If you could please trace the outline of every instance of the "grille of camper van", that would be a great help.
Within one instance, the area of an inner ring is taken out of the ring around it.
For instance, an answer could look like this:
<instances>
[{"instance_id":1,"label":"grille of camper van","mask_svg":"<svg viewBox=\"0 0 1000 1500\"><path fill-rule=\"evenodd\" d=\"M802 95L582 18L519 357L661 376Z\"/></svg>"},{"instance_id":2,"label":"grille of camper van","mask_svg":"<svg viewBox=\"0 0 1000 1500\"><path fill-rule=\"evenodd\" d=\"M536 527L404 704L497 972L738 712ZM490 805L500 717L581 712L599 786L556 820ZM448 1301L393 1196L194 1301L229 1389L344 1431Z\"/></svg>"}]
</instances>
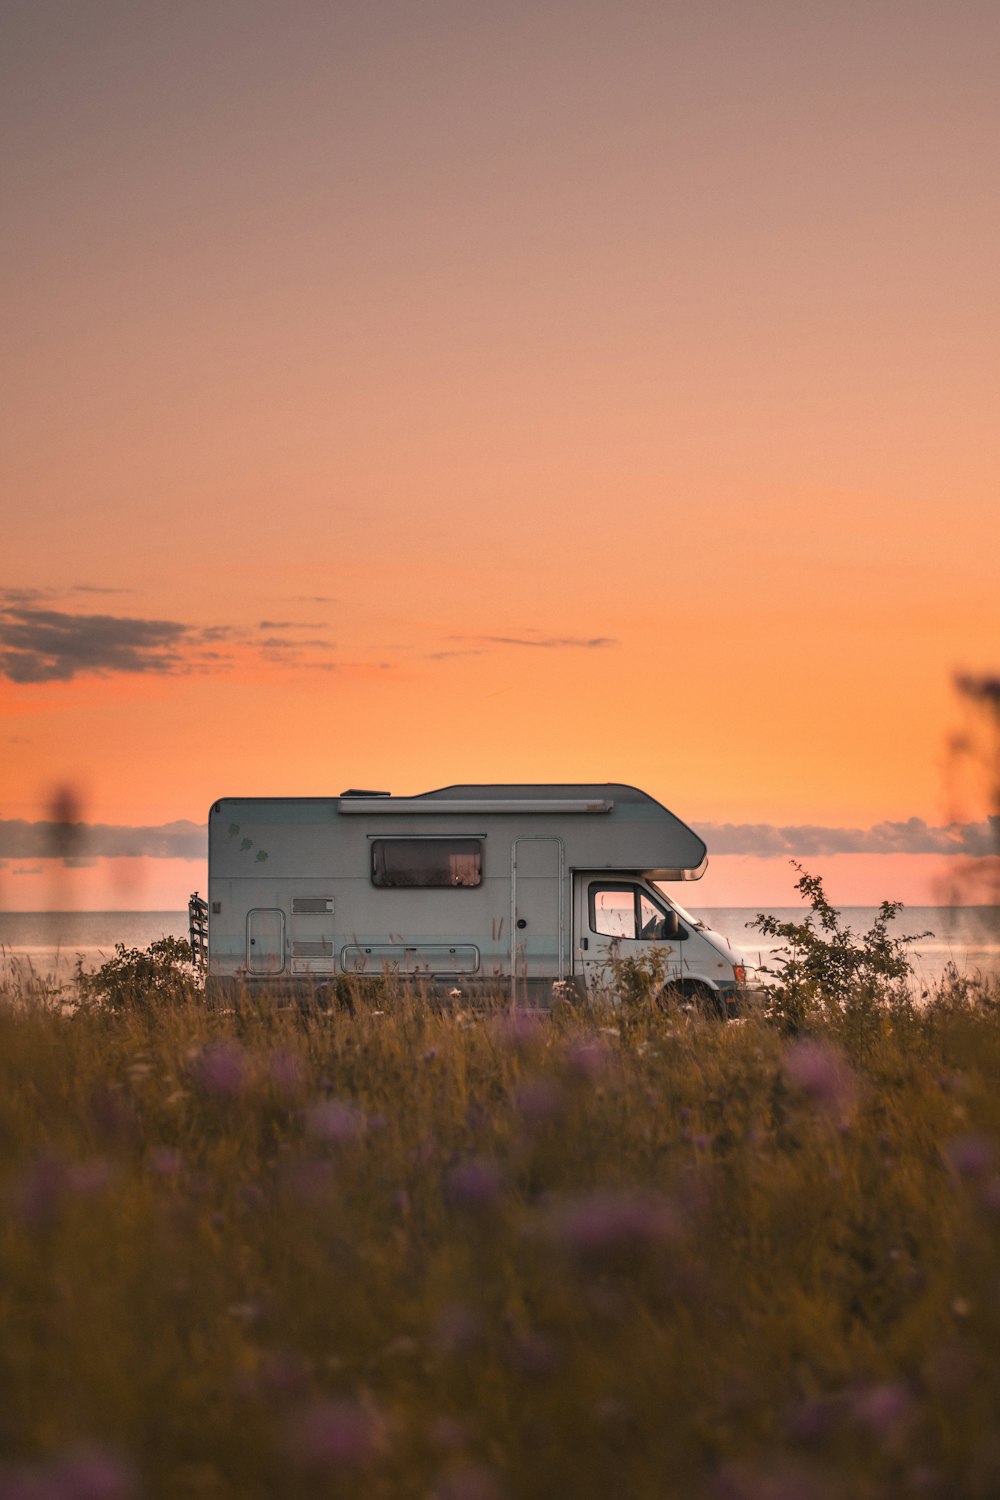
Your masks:
<instances>
[{"instance_id":1,"label":"grille of camper van","mask_svg":"<svg viewBox=\"0 0 1000 1500\"><path fill-rule=\"evenodd\" d=\"M292 904L292 915L321 914L332 912L333 908L333 897L293 897Z\"/></svg>"}]
</instances>

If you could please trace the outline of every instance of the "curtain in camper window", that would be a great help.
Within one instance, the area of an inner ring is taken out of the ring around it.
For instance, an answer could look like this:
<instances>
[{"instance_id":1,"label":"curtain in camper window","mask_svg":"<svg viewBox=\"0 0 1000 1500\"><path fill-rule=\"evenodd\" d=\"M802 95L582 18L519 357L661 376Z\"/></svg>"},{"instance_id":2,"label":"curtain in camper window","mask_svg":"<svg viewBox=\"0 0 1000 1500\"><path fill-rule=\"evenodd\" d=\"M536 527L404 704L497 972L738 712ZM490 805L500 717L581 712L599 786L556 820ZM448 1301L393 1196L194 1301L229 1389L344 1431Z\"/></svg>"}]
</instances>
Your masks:
<instances>
[{"instance_id":1,"label":"curtain in camper window","mask_svg":"<svg viewBox=\"0 0 1000 1500\"><path fill-rule=\"evenodd\" d=\"M377 839L372 841L372 882L378 887L475 887L481 883L481 842L474 839L415 838L411 839Z\"/></svg>"}]
</instances>

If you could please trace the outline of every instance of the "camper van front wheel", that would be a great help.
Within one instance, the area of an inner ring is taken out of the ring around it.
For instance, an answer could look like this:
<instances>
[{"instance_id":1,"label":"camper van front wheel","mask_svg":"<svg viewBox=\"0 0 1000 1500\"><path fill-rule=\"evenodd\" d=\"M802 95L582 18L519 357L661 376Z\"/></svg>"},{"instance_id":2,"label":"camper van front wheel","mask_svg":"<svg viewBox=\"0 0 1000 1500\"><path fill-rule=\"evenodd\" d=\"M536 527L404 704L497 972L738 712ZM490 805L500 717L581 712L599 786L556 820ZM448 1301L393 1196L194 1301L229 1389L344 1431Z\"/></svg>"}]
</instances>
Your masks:
<instances>
[{"instance_id":1,"label":"camper van front wheel","mask_svg":"<svg viewBox=\"0 0 1000 1500\"><path fill-rule=\"evenodd\" d=\"M664 1005L669 1008L673 1004L679 1005L681 1009L693 1011L710 1019L726 1019L726 1010L724 1002L718 993L710 987L698 981L688 980L675 985L667 986L663 992Z\"/></svg>"}]
</instances>

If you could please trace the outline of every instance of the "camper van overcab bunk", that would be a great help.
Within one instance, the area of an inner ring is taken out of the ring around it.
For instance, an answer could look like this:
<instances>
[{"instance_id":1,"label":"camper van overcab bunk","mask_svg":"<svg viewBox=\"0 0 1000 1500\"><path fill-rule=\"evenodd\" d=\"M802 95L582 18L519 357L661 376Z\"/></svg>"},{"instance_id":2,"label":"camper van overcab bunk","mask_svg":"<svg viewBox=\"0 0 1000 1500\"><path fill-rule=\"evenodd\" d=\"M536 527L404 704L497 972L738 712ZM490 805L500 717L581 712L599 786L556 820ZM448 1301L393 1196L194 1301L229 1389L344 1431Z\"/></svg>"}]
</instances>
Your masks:
<instances>
[{"instance_id":1,"label":"camper van overcab bunk","mask_svg":"<svg viewBox=\"0 0 1000 1500\"><path fill-rule=\"evenodd\" d=\"M555 986L595 992L607 985L612 959L659 950L669 982L693 1002L726 1015L746 977L745 961L721 938L664 895L663 883L696 880L706 867L706 848L699 836L651 796L621 784L512 785L454 785L414 796L352 790L331 798L224 798L208 814L209 855L207 996L218 1004L259 988L320 993L340 976L396 973L440 991L506 993L514 1003L548 1004Z\"/></svg>"}]
</instances>

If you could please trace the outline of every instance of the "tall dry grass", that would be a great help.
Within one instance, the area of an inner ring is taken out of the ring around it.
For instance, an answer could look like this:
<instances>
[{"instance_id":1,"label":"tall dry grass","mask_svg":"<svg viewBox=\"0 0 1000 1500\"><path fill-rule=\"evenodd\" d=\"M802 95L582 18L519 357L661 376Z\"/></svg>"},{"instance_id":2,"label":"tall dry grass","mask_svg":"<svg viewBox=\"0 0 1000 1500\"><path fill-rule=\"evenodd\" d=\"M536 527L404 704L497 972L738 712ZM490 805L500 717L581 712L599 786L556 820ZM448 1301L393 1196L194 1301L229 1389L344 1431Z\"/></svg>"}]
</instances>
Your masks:
<instances>
[{"instance_id":1,"label":"tall dry grass","mask_svg":"<svg viewBox=\"0 0 1000 1500\"><path fill-rule=\"evenodd\" d=\"M828 1018L789 1036L760 1017L729 1026L643 1007L585 1013L563 1005L544 1020L498 1011L444 1012L400 995L312 1016L262 1006L223 1016L191 1002L63 1012L38 1000L0 1006L0 1497L90 1500L167 1497L533 1497L729 1497L733 1500L994 1495L1000 1490L1000 1008L958 986L924 1010L885 1011L860 1048Z\"/></svg>"}]
</instances>

